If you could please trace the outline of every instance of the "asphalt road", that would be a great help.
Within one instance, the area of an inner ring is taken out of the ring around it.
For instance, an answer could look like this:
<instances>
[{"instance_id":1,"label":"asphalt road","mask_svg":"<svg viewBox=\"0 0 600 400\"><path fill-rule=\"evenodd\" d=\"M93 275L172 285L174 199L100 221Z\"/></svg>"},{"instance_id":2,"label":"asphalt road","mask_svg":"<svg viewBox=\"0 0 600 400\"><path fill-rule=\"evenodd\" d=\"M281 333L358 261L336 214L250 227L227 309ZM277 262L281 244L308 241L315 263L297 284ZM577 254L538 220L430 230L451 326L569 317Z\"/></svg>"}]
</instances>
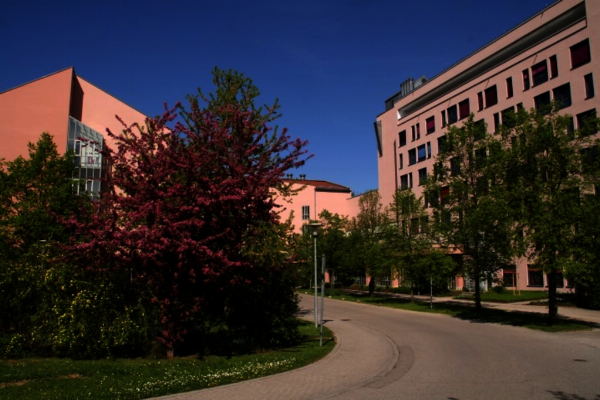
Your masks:
<instances>
[{"instance_id":1,"label":"asphalt road","mask_svg":"<svg viewBox=\"0 0 600 400\"><path fill-rule=\"evenodd\" d=\"M515 327L476 323L439 315L409 312L326 299L325 306L326 325L336 333L339 344L328 357L310 366L269 377L216 388L166 397L172 399L338 399L342 400L359 399L531 399L600 400L600 329L587 332L551 334ZM309 296L302 296L301 306L305 309L305 318L313 321L312 300Z\"/></svg>"}]
</instances>

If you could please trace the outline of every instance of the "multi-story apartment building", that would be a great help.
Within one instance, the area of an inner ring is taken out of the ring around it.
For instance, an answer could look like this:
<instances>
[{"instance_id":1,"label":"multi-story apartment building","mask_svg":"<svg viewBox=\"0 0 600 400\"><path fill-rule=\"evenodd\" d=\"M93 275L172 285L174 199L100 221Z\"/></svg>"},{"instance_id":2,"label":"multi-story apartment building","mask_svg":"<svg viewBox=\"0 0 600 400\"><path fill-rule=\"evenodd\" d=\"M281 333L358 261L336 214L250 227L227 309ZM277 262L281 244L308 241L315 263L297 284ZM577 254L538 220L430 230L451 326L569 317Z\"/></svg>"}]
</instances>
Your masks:
<instances>
[{"instance_id":1,"label":"multi-story apartment building","mask_svg":"<svg viewBox=\"0 0 600 400\"><path fill-rule=\"evenodd\" d=\"M398 92L385 101L385 111L376 118L375 129L379 158L378 162L379 188L384 204L389 204L396 189L410 187L418 197L423 194L422 181L432 172L435 158L444 142L446 129L450 125L459 125L472 112L476 120L485 120L491 133L509 117L512 111L519 107L527 109L543 107L555 99L562 105L561 113L573 115L573 126L578 129L586 117L600 109L600 102L595 89L600 76L600 0L562 0L554 3L508 32L429 80L423 78L405 81ZM545 288L545 278L542 272L528 265L526 259L517 260L515 270L504 270L505 283L510 284L515 273L519 288ZM569 283L559 279L559 285L565 286ZM456 285L462 286L462 279Z\"/></svg>"},{"instance_id":2,"label":"multi-story apartment building","mask_svg":"<svg viewBox=\"0 0 600 400\"><path fill-rule=\"evenodd\" d=\"M79 187L75 188L77 192L86 192L96 195L100 192L100 179L106 171L106 166L99 152L106 143L112 144L112 140L106 133L107 128L116 134L124 128L116 118L117 114L127 124L142 123L147 119L145 115L107 93L93 84L76 75L74 68L70 67L0 93L0 157L10 161L20 155L27 156L27 144L31 142L36 143L43 131L52 134L60 152L65 152L71 148L75 153L75 160L79 167Z\"/></svg>"}]
</instances>

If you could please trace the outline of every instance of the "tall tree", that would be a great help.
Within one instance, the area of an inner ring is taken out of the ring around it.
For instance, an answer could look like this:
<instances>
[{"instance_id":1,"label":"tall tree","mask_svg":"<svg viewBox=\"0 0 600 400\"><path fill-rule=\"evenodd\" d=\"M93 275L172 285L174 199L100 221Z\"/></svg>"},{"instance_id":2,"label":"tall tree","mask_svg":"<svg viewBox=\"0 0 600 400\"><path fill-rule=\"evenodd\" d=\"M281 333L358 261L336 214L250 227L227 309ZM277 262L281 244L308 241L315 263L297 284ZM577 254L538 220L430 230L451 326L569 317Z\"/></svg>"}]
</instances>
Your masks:
<instances>
[{"instance_id":1,"label":"tall tree","mask_svg":"<svg viewBox=\"0 0 600 400\"><path fill-rule=\"evenodd\" d=\"M417 199L412 190L397 190L389 207L390 213L395 219L399 229L396 237L392 237L395 249L389 256L395 258L395 263L398 276L403 284L409 283L411 287L411 301L414 301L414 290L425 282L431 285L442 285L455 271L454 264L449 256L445 255L445 250L440 248L435 232L431 228L431 222L430 217L421 199Z\"/></svg>"},{"instance_id":2,"label":"tall tree","mask_svg":"<svg viewBox=\"0 0 600 400\"><path fill-rule=\"evenodd\" d=\"M461 127L450 126L446 135L447 140L445 149L438 154L433 176L426 185L428 198L434 210L435 228L441 239L441 245L462 254L464 272L466 276L474 281L476 309L481 309L481 279L488 279L509 262L512 255L511 236L511 213L502 185L498 185L498 159L502 157L501 144L498 139L487 133L487 127L483 121L474 121L472 113Z\"/></svg>"},{"instance_id":3,"label":"tall tree","mask_svg":"<svg viewBox=\"0 0 600 400\"><path fill-rule=\"evenodd\" d=\"M216 89L211 96L197 95L188 97L188 106L178 105L161 116L147 119L144 125L124 125L123 133L108 132L118 146L115 150L107 149L104 155L114 167L109 183L112 189L102 197L92 221L78 227L87 240L73 247L74 254L83 257L90 267L101 270L129 270L133 281L151 289L154 302L159 306L161 329L158 339L170 350L192 334L207 333L217 324L226 323L236 307L241 307L239 297L231 296L232 291L253 287L254 293L268 293L260 288L273 284L272 262L263 263L248 248L253 239L249 232L274 234L278 220L272 190L283 187L282 178L286 171L305 163L305 141L291 139L286 130L279 131L269 124L277 117L278 103L263 107L254 107L259 92L250 79L236 72L216 69L213 73ZM282 321L296 306L291 284L285 284L287 299L280 300L293 306L283 308Z\"/></svg>"},{"instance_id":4,"label":"tall tree","mask_svg":"<svg viewBox=\"0 0 600 400\"><path fill-rule=\"evenodd\" d=\"M591 118L583 129L572 132L572 117L568 115L559 115L556 106L550 111L543 114L535 110L519 112L516 127L503 129L502 135L507 156L503 168L506 172L506 182L511 198L512 207L518 213L515 226L522 234L524 247L529 260L546 274L549 294L549 316L551 322L557 313L557 301L556 296L557 276L573 267L576 260L575 254L581 247L582 242L578 240L577 216L582 214L581 194L592 191L590 179L595 172L593 168L581 168L585 163L586 148L590 146L589 135L597 131L597 119Z\"/></svg>"},{"instance_id":5,"label":"tall tree","mask_svg":"<svg viewBox=\"0 0 600 400\"><path fill-rule=\"evenodd\" d=\"M351 261L355 270L363 269L370 278L369 285L369 294L373 296L376 280L384 278L390 278L393 260L390 256L390 242L389 237L394 234L394 226L381 202L381 196L376 189L363 194L359 200L359 214L351 220L349 226L350 232L349 241L354 250L354 255Z\"/></svg>"}]
</instances>

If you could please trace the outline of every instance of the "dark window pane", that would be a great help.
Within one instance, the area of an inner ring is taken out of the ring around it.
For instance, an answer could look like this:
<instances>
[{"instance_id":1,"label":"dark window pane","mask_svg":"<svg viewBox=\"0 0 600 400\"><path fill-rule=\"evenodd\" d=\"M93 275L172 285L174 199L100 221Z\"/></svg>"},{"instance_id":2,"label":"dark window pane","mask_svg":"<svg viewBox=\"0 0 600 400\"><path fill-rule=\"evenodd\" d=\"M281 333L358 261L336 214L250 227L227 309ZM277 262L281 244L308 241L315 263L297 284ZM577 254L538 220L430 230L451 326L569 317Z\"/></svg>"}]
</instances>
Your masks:
<instances>
[{"instance_id":1,"label":"dark window pane","mask_svg":"<svg viewBox=\"0 0 600 400\"><path fill-rule=\"evenodd\" d=\"M423 185L424 184L427 177L427 169L425 168L423 168L418 170L419 181L419 185Z\"/></svg>"},{"instance_id":2,"label":"dark window pane","mask_svg":"<svg viewBox=\"0 0 600 400\"><path fill-rule=\"evenodd\" d=\"M513 90L512 77L510 77L506 79L507 98L509 98L513 97Z\"/></svg>"},{"instance_id":3,"label":"dark window pane","mask_svg":"<svg viewBox=\"0 0 600 400\"><path fill-rule=\"evenodd\" d=\"M570 83L565 84L560 86L554 89L553 90L553 96L555 101L560 109L568 107L572 104L571 98Z\"/></svg>"},{"instance_id":4,"label":"dark window pane","mask_svg":"<svg viewBox=\"0 0 600 400\"><path fill-rule=\"evenodd\" d=\"M433 116L426 120L426 126L427 134L430 134L434 132L435 130L435 120Z\"/></svg>"},{"instance_id":5,"label":"dark window pane","mask_svg":"<svg viewBox=\"0 0 600 400\"><path fill-rule=\"evenodd\" d=\"M548 73L546 60L536 64L532 67L532 75L533 85L536 86L546 82L548 79Z\"/></svg>"},{"instance_id":6,"label":"dark window pane","mask_svg":"<svg viewBox=\"0 0 600 400\"><path fill-rule=\"evenodd\" d=\"M581 132L583 136L587 136L596 133L598 129L596 118L596 110L592 109L577 115L577 127Z\"/></svg>"},{"instance_id":7,"label":"dark window pane","mask_svg":"<svg viewBox=\"0 0 600 400\"><path fill-rule=\"evenodd\" d=\"M554 55L550 57L550 70L551 78L554 78L558 76L558 68L557 59L556 55Z\"/></svg>"},{"instance_id":8,"label":"dark window pane","mask_svg":"<svg viewBox=\"0 0 600 400\"><path fill-rule=\"evenodd\" d=\"M591 73L584 76L585 87L586 99L593 98L595 95L594 84L593 80L593 76Z\"/></svg>"},{"instance_id":9,"label":"dark window pane","mask_svg":"<svg viewBox=\"0 0 600 400\"><path fill-rule=\"evenodd\" d=\"M575 45L570 48L571 60L571 65L573 69L574 69L591 61L590 48L588 39L587 39Z\"/></svg>"},{"instance_id":10,"label":"dark window pane","mask_svg":"<svg viewBox=\"0 0 600 400\"><path fill-rule=\"evenodd\" d=\"M469 116L470 112L469 100L467 98L459 103L459 118L462 119L463 119Z\"/></svg>"},{"instance_id":11,"label":"dark window pane","mask_svg":"<svg viewBox=\"0 0 600 400\"><path fill-rule=\"evenodd\" d=\"M406 137L406 130L399 132L399 147L405 146L407 142Z\"/></svg>"},{"instance_id":12,"label":"dark window pane","mask_svg":"<svg viewBox=\"0 0 600 400\"><path fill-rule=\"evenodd\" d=\"M447 109L448 115L448 123L451 124L457 122L458 118L457 109L456 105L453 106Z\"/></svg>"},{"instance_id":13,"label":"dark window pane","mask_svg":"<svg viewBox=\"0 0 600 400\"><path fill-rule=\"evenodd\" d=\"M422 145L417 148L418 152L418 162L420 162L426 160L427 156L426 155L426 149L425 145Z\"/></svg>"},{"instance_id":14,"label":"dark window pane","mask_svg":"<svg viewBox=\"0 0 600 400\"><path fill-rule=\"evenodd\" d=\"M438 145L438 154L440 154L448 150L447 147L447 138L444 134L444 136L442 136L437 139Z\"/></svg>"},{"instance_id":15,"label":"dark window pane","mask_svg":"<svg viewBox=\"0 0 600 400\"><path fill-rule=\"evenodd\" d=\"M543 114L547 114L551 111L550 104L551 100L550 96L550 92L546 92L534 97L534 101L536 110L540 113Z\"/></svg>"},{"instance_id":16,"label":"dark window pane","mask_svg":"<svg viewBox=\"0 0 600 400\"><path fill-rule=\"evenodd\" d=\"M447 124L446 118L446 114L445 110L443 110L441 111L442 121L442 127L445 127Z\"/></svg>"},{"instance_id":17,"label":"dark window pane","mask_svg":"<svg viewBox=\"0 0 600 400\"><path fill-rule=\"evenodd\" d=\"M496 85L493 86L485 90L485 104L486 108L488 108L492 106L497 104L498 100L497 94L497 90Z\"/></svg>"},{"instance_id":18,"label":"dark window pane","mask_svg":"<svg viewBox=\"0 0 600 400\"><path fill-rule=\"evenodd\" d=\"M510 107L502 111L502 124L506 127L510 129L510 128L514 128L516 124L516 115L514 111L514 107Z\"/></svg>"},{"instance_id":19,"label":"dark window pane","mask_svg":"<svg viewBox=\"0 0 600 400\"><path fill-rule=\"evenodd\" d=\"M523 77L523 83L524 91L529 90L530 88L530 84L529 71L530 70L526 69L522 71Z\"/></svg>"},{"instance_id":20,"label":"dark window pane","mask_svg":"<svg viewBox=\"0 0 600 400\"><path fill-rule=\"evenodd\" d=\"M528 272L529 283L528 286L537 287L543 287L543 274L541 270L529 269Z\"/></svg>"},{"instance_id":21,"label":"dark window pane","mask_svg":"<svg viewBox=\"0 0 600 400\"><path fill-rule=\"evenodd\" d=\"M412 149L408 151L409 161L409 165L417 164L416 163L416 149Z\"/></svg>"},{"instance_id":22,"label":"dark window pane","mask_svg":"<svg viewBox=\"0 0 600 400\"><path fill-rule=\"evenodd\" d=\"M477 96L478 98L478 111L484 110L483 109L484 105L483 104L483 92L478 92Z\"/></svg>"}]
</instances>

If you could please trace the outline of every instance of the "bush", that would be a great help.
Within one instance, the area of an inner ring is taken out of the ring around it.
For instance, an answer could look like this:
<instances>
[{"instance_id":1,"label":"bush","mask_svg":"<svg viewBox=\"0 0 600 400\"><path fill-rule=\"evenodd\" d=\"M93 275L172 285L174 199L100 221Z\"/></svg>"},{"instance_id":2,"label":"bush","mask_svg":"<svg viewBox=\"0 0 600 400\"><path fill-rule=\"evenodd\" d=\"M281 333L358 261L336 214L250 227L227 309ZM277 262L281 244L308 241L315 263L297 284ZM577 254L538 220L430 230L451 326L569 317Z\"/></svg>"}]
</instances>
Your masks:
<instances>
[{"instance_id":1,"label":"bush","mask_svg":"<svg viewBox=\"0 0 600 400\"><path fill-rule=\"evenodd\" d=\"M500 285L497 285L492 288L492 289L496 294L500 294L504 293L505 289L504 286Z\"/></svg>"}]
</instances>

